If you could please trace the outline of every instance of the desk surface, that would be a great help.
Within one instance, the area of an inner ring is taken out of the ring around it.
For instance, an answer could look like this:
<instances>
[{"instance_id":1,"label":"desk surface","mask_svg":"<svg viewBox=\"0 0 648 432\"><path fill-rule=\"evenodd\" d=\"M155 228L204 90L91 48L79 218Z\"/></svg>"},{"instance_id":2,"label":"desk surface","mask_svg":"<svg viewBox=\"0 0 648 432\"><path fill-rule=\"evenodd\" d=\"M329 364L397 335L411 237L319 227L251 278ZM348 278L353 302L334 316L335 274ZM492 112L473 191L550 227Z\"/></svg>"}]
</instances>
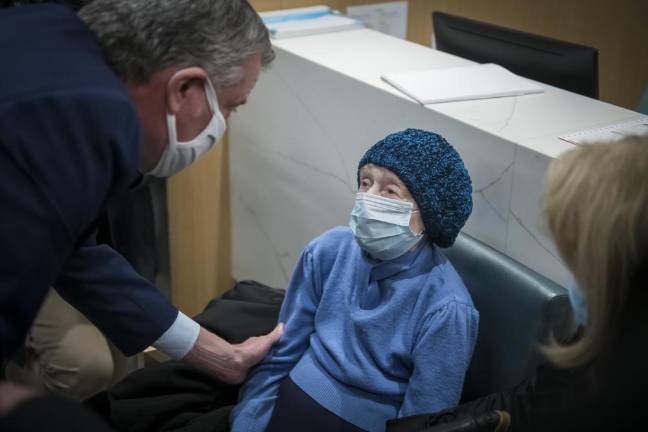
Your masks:
<instances>
[{"instance_id":1,"label":"desk surface","mask_svg":"<svg viewBox=\"0 0 648 432\"><path fill-rule=\"evenodd\" d=\"M516 144L520 145L552 158L574 146L558 138L559 135L602 126L640 117L639 113L563 90L540 82L546 92L542 94L426 105L427 109L433 110ZM277 40L273 41L274 46L417 104L419 104L380 79L380 75L385 73L466 65L474 62L368 29L348 31Z\"/></svg>"},{"instance_id":2,"label":"desk surface","mask_svg":"<svg viewBox=\"0 0 648 432\"><path fill-rule=\"evenodd\" d=\"M641 117L638 113L542 84L547 91L543 94L422 106L381 80L382 73L472 64L466 60L370 30L363 29L274 41L278 59L261 77L247 104L230 120L233 274L236 279L255 279L274 286L286 286L294 265L305 244L330 227L347 224L357 185L357 162L369 147L388 133L410 127L431 129L445 136L462 156L473 182L473 212L464 228L467 233L534 270L561 284L569 282L569 275L544 227L539 204L547 168L553 158L575 145L559 139L559 135Z\"/></svg>"}]
</instances>

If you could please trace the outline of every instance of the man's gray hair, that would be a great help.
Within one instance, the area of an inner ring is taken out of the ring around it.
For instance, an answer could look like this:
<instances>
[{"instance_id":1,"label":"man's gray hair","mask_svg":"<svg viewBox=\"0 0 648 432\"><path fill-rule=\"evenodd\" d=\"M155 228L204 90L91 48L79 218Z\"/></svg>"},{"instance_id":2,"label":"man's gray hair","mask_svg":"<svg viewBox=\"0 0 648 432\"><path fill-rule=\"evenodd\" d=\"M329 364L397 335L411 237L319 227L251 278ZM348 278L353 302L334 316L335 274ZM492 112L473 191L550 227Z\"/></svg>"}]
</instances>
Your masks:
<instances>
[{"instance_id":1,"label":"man's gray hair","mask_svg":"<svg viewBox=\"0 0 648 432\"><path fill-rule=\"evenodd\" d=\"M95 33L108 61L122 81L139 84L148 82L154 73L169 66L189 67L196 66L204 68L215 86L220 87L236 84L242 79L242 65L251 55L260 54L262 66L267 65L275 58L267 29L259 16L246 0L94 0L79 11L79 16Z\"/></svg>"}]
</instances>

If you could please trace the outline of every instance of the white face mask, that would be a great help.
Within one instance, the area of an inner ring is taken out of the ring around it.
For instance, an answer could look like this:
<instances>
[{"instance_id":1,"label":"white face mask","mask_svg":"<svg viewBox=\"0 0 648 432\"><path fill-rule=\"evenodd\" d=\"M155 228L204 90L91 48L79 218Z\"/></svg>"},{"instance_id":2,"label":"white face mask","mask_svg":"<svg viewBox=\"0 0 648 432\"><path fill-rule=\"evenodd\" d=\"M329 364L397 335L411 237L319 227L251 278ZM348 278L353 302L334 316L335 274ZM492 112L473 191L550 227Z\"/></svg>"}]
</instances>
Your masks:
<instances>
[{"instance_id":1,"label":"white face mask","mask_svg":"<svg viewBox=\"0 0 648 432\"><path fill-rule=\"evenodd\" d=\"M179 142L177 136L175 115L167 112L167 125L169 142L155 168L146 174L158 177L168 177L177 173L190 165L214 146L222 137L226 129L226 122L219 108L216 93L209 79L205 79L205 90L207 101L212 113L212 117L208 125L200 134L190 141L184 142Z\"/></svg>"},{"instance_id":2,"label":"white face mask","mask_svg":"<svg viewBox=\"0 0 648 432\"><path fill-rule=\"evenodd\" d=\"M423 237L422 233L414 234L410 228L410 221L413 211L413 204L410 202L391 199L367 193L359 192L356 197L349 224L360 247L371 255L374 259L385 260L394 259L404 254L415 246Z\"/></svg>"}]
</instances>

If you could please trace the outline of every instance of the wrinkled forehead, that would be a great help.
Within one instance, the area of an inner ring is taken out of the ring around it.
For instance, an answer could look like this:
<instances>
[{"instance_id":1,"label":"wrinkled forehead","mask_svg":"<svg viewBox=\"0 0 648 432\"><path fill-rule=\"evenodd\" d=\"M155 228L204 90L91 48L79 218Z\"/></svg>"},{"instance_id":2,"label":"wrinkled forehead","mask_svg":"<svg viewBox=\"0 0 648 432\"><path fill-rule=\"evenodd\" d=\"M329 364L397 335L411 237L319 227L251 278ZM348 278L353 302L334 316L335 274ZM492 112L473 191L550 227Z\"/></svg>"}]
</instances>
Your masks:
<instances>
[{"instance_id":1,"label":"wrinkled forehead","mask_svg":"<svg viewBox=\"0 0 648 432\"><path fill-rule=\"evenodd\" d=\"M387 168L377 165L370 163L365 165L360 169L359 174L360 179L368 178L374 181L379 181L386 184L390 183L392 184L396 184L400 187L407 189L405 185L397 175L392 171Z\"/></svg>"}]
</instances>

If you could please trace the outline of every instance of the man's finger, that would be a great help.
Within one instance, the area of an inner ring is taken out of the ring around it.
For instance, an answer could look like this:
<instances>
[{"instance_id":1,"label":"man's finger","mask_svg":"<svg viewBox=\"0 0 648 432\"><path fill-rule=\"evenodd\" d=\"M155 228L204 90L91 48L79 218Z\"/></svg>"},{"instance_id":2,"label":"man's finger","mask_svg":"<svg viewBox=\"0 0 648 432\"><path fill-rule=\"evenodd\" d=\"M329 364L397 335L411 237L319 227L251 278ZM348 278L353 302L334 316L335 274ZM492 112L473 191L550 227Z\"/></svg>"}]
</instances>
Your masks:
<instances>
[{"instance_id":1,"label":"man's finger","mask_svg":"<svg viewBox=\"0 0 648 432\"><path fill-rule=\"evenodd\" d=\"M273 343L279 340L283 333L284 329L284 325L283 323L279 323L268 336L272 341Z\"/></svg>"}]
</instances>

